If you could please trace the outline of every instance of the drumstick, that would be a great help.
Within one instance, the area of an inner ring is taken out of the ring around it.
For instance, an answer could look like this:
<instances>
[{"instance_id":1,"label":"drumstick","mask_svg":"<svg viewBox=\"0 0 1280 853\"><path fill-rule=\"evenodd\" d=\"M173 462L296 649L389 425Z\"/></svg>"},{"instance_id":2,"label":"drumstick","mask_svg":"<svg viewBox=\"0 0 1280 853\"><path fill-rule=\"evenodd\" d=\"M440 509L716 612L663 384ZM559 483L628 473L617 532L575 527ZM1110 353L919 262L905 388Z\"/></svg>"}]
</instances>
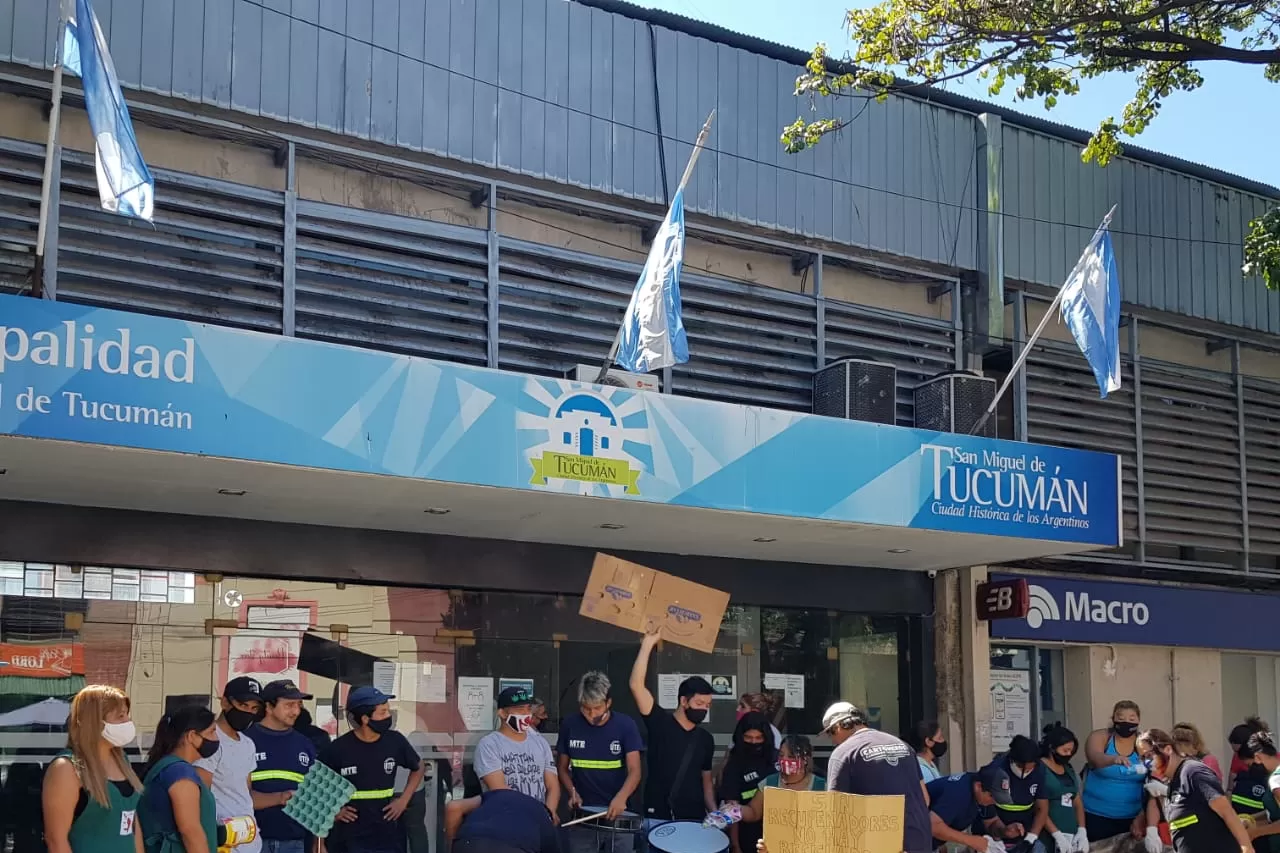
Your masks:
<instances>
[{"instance_id":1,"label":"drumstick","mask_svg":"<svg viewBox=\"0 0 1280 853\"><path fill-rule=\"evenodd\" d=\"M561 824L562 828L571 826L604 817L607 812L599 812Z\"/></svg>"}]
</instances>

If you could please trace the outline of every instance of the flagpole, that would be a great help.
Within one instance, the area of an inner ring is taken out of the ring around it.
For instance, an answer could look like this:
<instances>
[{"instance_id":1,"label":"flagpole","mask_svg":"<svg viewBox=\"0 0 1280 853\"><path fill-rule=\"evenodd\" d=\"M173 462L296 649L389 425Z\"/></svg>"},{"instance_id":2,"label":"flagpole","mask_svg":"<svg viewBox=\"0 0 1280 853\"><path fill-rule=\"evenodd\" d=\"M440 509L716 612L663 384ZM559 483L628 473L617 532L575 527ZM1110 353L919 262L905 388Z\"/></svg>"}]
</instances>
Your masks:
<instances>
[{"instance_id":1,"label":"flagpole","mask_svg":"<svg viewBox=\"0 0 1280 853\"><path fill-rule=\"evenodd\" d=\"M59 23L56 31L55 62L52 81L51 104L48 133L41 191L35 259L33 267L32 296L38 298L44 297L44 268L54 166L60 159L60 117L63 89L63 43L65 38L69 0L59 0Z\"/></svg>"},{"instance_id":2,"label":"flagpole","mask_svg":"<svg viewBox=\"0 0 1280 853\"><path fill-rule=\"evenodd\" d=\"M713 108L700 131L695 141L693 150L677 188L677 194L681 193L690 179L697 161L704 147L717 111ZM596 379L596 384L603 384L620 348L623 331L621 323L607 357ZM663 144L663 139L658 139L658 145Z\"/></svg>"},{"instance_id":3,"label":"flagpole","mask_svg":"<svg viewBox=\"0 0 1280 853\"><path fill-rule=\"evenodd\" d=\"M1065 281L1045 312L1039 324L1023 346L1021 351L986 411L971 431L969 435L975 435L983 429L995 411L1000 401L1024 365L1034 346L1061 304L1065 291ZM1117 206L1113 205L1096 231L1102 231L1108 227Z\"/></svg>"}]
</instances>

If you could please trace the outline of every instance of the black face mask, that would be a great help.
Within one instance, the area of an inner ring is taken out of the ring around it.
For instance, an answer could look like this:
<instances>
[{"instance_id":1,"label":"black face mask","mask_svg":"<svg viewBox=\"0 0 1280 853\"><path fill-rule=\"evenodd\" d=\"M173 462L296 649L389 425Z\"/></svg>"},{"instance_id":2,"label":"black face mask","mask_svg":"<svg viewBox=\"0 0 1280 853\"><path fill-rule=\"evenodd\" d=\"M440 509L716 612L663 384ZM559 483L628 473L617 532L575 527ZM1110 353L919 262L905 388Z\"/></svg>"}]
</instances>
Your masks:
<instances>
[{"instance_id":1,"label":"black face mask","mask_svg":"<svg viewBox=\"0 0 1280 853\"><path fill-rule=\"evenodd\" d=\"M246 730L249 726L263 718L264 714L246 711L235 707L231 707L224 713L224 717L227 723L233 731L242 732Z\"/></svg>"},{"instance_id":2,"label":"black face mask","mask_svg":"<svg viewBox=\"0 0 1280 853\"><path fill-rule=\"evenodd\" d=\"M200 758L207 759L213 756L219 750L219 741L206 739L201 736L201 742L197 749Z\"/></svg>"},{"instance_id":3,"label":"black face mask","mask_svg":"<svg viewBox=\"0 0 1280 853\"><path fill-rule=\"evenodd\" d=\"M685 708L685 714L689 721L695 725L699 725L704 722L708 714L706 709Z\"/></svg>"},{"instance_id":4,"label":"black face mask","mask_svg":"<svg viewBox=\"0 0 1280 853\"><path fill-rule=\"evenodd\" d=\"M372 731L380 735L385 734L393 729L394 721L390 716L379 720L369 719L368 726Z\"/></svg>"},{"instance_id":5,"label":"black face mask","mask_svg":"<svg viewBox=\"0 0 1280 853\"><path fill-rule=\"evenodd\" d=\"M1136 734L1139 728L1138 724L1130 722L1113 722L1112 731L1118 736L1124 738L1130 737Z\"/></svg>"},{"instance_id":6,"label":"black face mask","mask_svg":"<svg viewBox=\"0 0 1280 853\"><path fill-rule=\"evenodd\" d=\"M936 742L930 747L930 749L935 758L939 759L945 756L948 750L948 742L944 741Z\"/></svg>"},{"instance_id":7,"label":"black face mask","mask_svg":"<svg viewBox=\"0 0 1280 853\"><path fill-rule=\"evenodd\" d=\"M1069 765L1076 753L1073 751L1065 755L1055 752L1052 753L1053 759L1058 763L1063 766Z\"/></svg>"},{"instance_id":8,"label":"black face mask","mask_svg":"<svg viewBox=\"0 0 1280 853\"><path fill-rule=\"evenodd\" d=\"M744 743L743 745L747 754L754 756L763 755L765 748L765 743Z\"/></svg>"}]
</instances>

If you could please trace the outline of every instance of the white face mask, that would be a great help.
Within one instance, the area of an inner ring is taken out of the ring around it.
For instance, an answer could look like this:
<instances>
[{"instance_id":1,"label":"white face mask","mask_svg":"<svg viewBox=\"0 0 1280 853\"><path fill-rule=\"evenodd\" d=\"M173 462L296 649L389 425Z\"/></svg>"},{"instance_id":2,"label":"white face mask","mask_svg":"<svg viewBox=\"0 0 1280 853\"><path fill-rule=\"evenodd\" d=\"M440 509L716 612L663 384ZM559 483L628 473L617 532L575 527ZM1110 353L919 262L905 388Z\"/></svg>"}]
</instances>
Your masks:
<instances>
[{"instance_id":1,"label":"white face mask","mask_svg":"<svg viewBox=\"0 0 1280 853\"><path fill-rule=\"evenodd\" d=\"M102 738L115 747L123 747L134 741L137 733L135 724L131 720L120 723L104 723Z\"/></svg>"}]
</instances>

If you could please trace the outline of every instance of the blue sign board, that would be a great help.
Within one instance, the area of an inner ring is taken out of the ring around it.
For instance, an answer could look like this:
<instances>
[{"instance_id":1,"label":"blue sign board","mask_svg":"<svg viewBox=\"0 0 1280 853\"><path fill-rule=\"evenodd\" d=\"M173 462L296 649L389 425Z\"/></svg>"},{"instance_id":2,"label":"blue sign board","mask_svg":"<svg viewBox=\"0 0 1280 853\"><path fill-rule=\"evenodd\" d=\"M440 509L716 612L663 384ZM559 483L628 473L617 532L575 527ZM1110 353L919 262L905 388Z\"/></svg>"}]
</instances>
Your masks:
<instances>
[{"instance_id":1,"label":"blue sign board","mask_svg":"<svg viewBox=\"0 0 1280 853\"><path fill-rule=\"evenodd\" d=\"M548 491L703 508L1109 547L1120 541L1120 468L1115 455L916 430L530 376L196 323L12 296L0 296L0 433L533 491Z\"/></svg>"},{"instance_id":2,"label":"blue sign board","mask_svg":"<svg viewBox=\"0 0 1280 853\"><path fill-rule=\"evenodd\" d=\"M1116 643L1264 651L1280 651L1280 636L1270 629L1280 611L1280 595L1046 576L1029 576L1030 609L1026 618L991 621L991 636L1005 639L1091 643ZM1012 576L992 574L993 579L1005 579Z\"/></svg>"}]
</instances>

